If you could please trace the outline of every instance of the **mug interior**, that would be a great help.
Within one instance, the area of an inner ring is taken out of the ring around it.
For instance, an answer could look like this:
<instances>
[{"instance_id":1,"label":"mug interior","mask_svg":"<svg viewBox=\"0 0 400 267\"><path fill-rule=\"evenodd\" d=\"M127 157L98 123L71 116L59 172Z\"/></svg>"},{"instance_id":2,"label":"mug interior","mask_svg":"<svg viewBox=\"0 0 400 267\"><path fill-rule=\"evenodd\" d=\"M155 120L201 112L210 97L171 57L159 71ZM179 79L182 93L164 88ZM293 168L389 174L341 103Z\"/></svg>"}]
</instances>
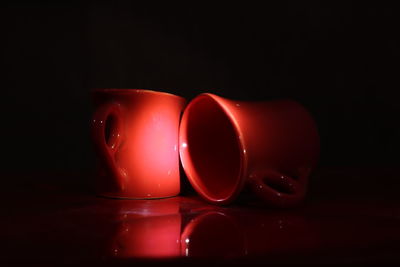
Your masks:
<instances>
[{"instance_id":1,"label":"mug interior","mask_svg":"<svg viewBox=\"0 0 400 267\"><path fill-rule=\"evenodd\" d=\"M241 157L239 140L236 129L228 115L221 105L209 95L201 95L192 101L186 109L182 123L183 125L181 135L181 157L184 169L193 187L205 198L213 202L218 202L225 201L235 193L240 185Z\"/></svg>"}]
</instances>

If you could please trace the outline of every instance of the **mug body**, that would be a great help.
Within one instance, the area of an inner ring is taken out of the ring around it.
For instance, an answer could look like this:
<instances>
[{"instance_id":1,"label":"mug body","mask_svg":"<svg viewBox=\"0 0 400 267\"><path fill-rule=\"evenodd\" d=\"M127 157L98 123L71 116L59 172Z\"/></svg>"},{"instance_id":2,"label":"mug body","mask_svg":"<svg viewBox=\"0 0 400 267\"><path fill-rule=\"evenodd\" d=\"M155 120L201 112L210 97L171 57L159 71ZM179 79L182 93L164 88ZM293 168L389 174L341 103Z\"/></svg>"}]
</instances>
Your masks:
<instances>
[{"instance_id":1,"label":"mug body","mask_svg":"<svg viewBox=\"0 0 400 267\"><path fill-rule=\"evenodd\" d=\"M92 135L99 160L98 173L96 184L98 194L109 197L124 198L160 198L178 195L180 187L179 176L178 135L180 115L185 105L185 100L181 97L166 93L147 90L125 89L100 89L93 92L93 98L96 109L92 120Z\"/></svg>"},{"instance_id":2,"label":"mug body","mask_svg":"<svg viewBox=\"0 0 400 267\"><path fill-rule=\"evenodd\" d=\"M249 185L257 196L272 206L286 207L296 205L304 198L310 173L315 166L319 155L319 138L316 126L311 116L299 103L289 100L279 100L259 102L249 102L229 100L212 94L202 94L193 99L186 108L182 118L180 129L180 154L183 167L193 187L203 198L213 203L226 204L235 199L245 184Z\"/></svg>"}]
</instances>

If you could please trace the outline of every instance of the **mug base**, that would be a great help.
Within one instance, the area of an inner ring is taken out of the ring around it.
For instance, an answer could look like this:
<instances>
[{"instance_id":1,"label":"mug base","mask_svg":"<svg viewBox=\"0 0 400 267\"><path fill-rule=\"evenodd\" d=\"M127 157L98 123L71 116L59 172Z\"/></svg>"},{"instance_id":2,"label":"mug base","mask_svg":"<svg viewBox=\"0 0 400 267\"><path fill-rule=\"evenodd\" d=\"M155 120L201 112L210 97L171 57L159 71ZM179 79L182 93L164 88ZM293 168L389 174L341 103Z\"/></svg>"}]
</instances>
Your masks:
<instances>
[{"instance_id":1,"label":"mug base","mask_svg":"<svg viewBox=\"0 0 400 267\"><path fill-rule=\"evenodd\" d=\"M126 197L114 196L102 194L96 194L97 197L107 198L114 199L131 200L152 200L163 199L177 197L179 194L169 196L157 197Z\"/></svg>"}]
</instances>

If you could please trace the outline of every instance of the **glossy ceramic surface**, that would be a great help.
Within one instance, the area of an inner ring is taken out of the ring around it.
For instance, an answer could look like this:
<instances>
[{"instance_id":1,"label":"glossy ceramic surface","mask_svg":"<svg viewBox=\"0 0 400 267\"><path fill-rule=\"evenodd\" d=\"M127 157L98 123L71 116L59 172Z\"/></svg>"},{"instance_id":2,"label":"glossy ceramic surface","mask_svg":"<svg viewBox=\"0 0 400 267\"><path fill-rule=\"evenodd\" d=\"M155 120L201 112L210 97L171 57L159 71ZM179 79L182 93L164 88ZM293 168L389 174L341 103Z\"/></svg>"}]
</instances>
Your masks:
<instances>
[{"instance_id":1,"label":"glossy ceramic surface","mask_svg":"<svg viewBox=\"0 0 400 267\"><path fill-rule=\"evenodd\" d=\"M101 195L119 198L158 198L174 196L178 194L180 189L179 178L178 133L180 116L186 101L181 97L166 93L147 90L125 89L101 89L93 92L93 98L96 108L92 122L92 135L99 160L99 168L97 182L97 192Z\"/></svg>"},{"instance_id":2,"label":"glossy ceramic surface","mask_svg":"<svg viewBox=\"0 0 400 267\"><path fill-rule=\"evenodd\" d=\"M245 184L249 185L254 193L267 204L278 207L289 207L299 204L305 196L309 175L315 166L319 155L319 138L316 126L310 114L297 102L289 100L280 100L264 102L247 102L230 100L211 94L202 94L191 101L185 110L182 119L180 129L180 155L183 167L193 187L203 198L213 203L225 204L234 200L241 191Z\"/></svg>"}]
</instances>

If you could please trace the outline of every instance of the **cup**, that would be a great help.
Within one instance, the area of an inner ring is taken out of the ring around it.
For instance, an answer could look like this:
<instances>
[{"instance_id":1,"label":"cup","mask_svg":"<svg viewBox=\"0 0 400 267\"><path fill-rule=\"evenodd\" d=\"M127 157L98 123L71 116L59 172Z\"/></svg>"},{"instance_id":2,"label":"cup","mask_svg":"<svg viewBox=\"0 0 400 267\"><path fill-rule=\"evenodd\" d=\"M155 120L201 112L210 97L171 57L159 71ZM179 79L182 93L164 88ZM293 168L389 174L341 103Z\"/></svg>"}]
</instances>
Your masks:
<instances>
[{"instance_id":1,"label":"cup","mask_svg":"<svg viewBox=\"0 0 400 267\"><path fill-rule=\"evenodd\" d=\"M193 188L206 200L213 203L226 204L232 202L238 195L246 184L251 188L253 193L272 207L291 207L299 204L305 196L309 176L316 164L319 156L319 138L316 126L311 116L304 107L295 101L287 100L280 100L257 102L234 101L211 94L207 93L198 96L191 101L186 108L182 117L180 128L180 155L183 168Z\"/></svg>"},{"instance_id":2,"label":"cup","mask_svg":"<svg viewBox=\"0 0 400 267\"><path fill-rule=\"evenodd\" d=\"M185 99L172 94L147 90L125 89L98 89L93 92L93 99L95 107L92 123L92 137L99 160L98 173L96 180L96 189L98 194L106 197L144 199L170 197L179 194L180 187L179 172L178 135L180 115L185 105Z\"/></svg>"}]
</instances>

